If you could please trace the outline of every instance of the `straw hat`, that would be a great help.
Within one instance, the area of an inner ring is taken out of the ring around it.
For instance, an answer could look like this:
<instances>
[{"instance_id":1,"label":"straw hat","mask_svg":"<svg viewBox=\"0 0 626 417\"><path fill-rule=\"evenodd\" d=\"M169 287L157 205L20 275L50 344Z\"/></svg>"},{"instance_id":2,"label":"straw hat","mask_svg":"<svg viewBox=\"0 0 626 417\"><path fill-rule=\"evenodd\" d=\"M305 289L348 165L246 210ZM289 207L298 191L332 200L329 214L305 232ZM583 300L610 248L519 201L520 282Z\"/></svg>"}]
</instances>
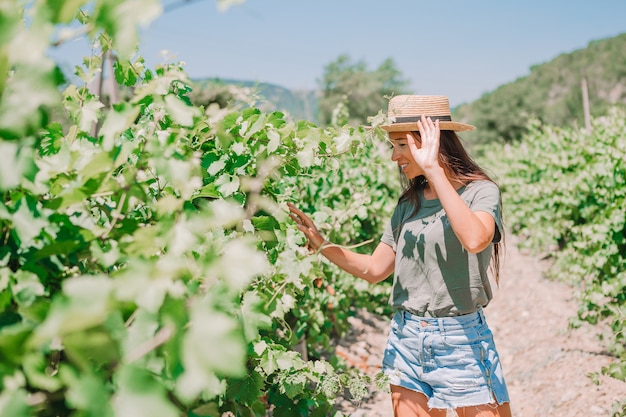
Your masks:
<instances>
[{"instance_id":1,"label":"straw hat","mask_svg":"<svg viewBox=\"0 0 626 417\"><path fill-rule=\"evenodd\" d=\"M417 123L421 116L429 117L434 121L439 119L439 125L441 130L463 131L473 130L476 128L471 125L452 121L450 108L448 98L444 96L416 95L399 95L394 97L389 101L388 110L388 114L391 124L381 125L380 127L388 132L409 131L417 131L418 127Z\"/></svg>"}]
</instances>

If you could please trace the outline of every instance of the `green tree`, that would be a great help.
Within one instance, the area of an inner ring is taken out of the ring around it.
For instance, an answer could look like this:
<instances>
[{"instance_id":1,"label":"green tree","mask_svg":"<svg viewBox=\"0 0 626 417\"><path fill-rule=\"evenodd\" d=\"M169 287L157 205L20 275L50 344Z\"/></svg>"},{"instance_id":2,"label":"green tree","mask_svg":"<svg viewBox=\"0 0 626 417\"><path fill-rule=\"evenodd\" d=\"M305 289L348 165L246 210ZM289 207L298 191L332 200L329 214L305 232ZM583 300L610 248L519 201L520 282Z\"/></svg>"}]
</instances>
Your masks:
<instances>
[{"instance_id":1,"label":"green tree","mask_svg":"<svg viewBox=\"0 0 626 417\"><path fill-rule=\"evenodd\" d=\"M385 110L388 99L385 97L406 93L408 86L408 81L403 78L401 73L392 59L386 59L375 71L369 71L364 61L353 62L349 56L344 54L335 61L325 67L321 85L322 96L319 101L319 120L321 124L328 124L337 125L346 124L357 125L366 123L368 117L375 115L381 110Z\"/></svg>"}]
</instances>

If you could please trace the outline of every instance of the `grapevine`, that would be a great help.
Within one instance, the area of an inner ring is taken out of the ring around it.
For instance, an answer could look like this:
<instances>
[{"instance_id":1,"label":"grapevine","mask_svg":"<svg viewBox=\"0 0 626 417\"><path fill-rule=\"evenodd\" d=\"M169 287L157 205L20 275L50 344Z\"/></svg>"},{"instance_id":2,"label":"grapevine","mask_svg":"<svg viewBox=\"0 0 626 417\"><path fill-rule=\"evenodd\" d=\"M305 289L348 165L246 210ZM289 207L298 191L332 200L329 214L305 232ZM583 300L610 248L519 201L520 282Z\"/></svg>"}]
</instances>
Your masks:
<instances>
[{"instance_id":1,"label":"grapevine","mask_svg":"<svg viewBox=\"0 0 626 417\"><path fill-rule=\"evenodd\" d=\"M370 379L343 365L332 352L332 339L348 330L347 318L362 306L384 314L388 285L371 289L305 250L304 241L287 215L286 202L294 202L312 214L329 240L351 246L378 235L393 206L397 178L375 132L349 127L322 128L278 112L264 113L253 106L193 106L188 98L193 86L180 63L166 63L151 70L135 52L135 26L159 15L159 2L151 0L125 2L99 0L85 13L59 2L35 2L27 12L36 24L25 25L20 2L4 2L0 42L0 61L7 70L0 74L0 193L0 233L3 243L0 249L0 414L18 417L57 415L104 416L212 416L230 412L236 415L324 415L333 413L334 398L347 387L358 401ZM71 23L76 17L98 48L74 70L79 83L66 83L57 64L45 55L45 48L21 49L15 44L26 37L46 47L54 26ZM104 55L115 52L114 76L126 98L116 102L96 95L87 87L99 71Z\"/></svg>"},{"instance_id":2,"label":"grapevine","mask_svg":"<svg viewBox=\"0 0 626 417\"><path fill-rule=\"evenodd\" d=\"M610 329L608 334L602 334L603 342L617 360L601 371L620 380L626 380L626 252L626 172L624 165L626 154L626 127L624 110L612 109L607 115L593 120L591 133L581 129L562 129L543 125L538 122L531 123L529 134L520 142L508 145L492 146L483 149L483 156L496 172L502 188L507 225L522 239L522 246L537 255L549 257L551 261L548 276L554 279L563 279L578 289L579 311L571 322L574 327L586 322L593 324L604 323ZM620 407L622 416L626 411L622 403Z\"/></svg>"}]
</instances>

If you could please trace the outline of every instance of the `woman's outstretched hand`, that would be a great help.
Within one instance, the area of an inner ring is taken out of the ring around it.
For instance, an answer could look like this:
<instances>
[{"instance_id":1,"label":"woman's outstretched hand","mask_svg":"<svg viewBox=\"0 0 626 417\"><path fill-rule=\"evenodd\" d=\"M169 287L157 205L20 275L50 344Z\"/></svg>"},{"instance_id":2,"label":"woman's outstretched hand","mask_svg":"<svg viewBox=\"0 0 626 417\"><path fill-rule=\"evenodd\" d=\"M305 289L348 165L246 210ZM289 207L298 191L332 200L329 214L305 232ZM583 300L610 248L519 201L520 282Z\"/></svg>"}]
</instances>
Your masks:
<instances>
[{"instance_id":1,"label":"woman's outstretched hand","mask_svg":"<svg viewBox=\"0 0 626 417\"><path fill-rule=\"evenodd\" d=\"M318 251L321 246L327 241L322 237L313 221L303 212L292 204L288 202L287 204L290 211L290 216L296 223L299 230L304 234L308 241L308 245L311 250Z\"/></svg>"}]
</instances>

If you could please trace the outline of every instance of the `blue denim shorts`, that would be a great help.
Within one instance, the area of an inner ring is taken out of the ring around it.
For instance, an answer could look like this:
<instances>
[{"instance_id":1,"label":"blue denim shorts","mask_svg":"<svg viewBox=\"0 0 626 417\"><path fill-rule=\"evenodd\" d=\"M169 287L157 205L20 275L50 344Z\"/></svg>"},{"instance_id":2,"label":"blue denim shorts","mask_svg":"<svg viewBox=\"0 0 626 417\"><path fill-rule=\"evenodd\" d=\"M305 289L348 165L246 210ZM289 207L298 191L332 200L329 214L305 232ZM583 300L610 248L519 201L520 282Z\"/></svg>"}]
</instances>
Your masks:
<instances>
[{"instance_id":1,"label":"blue denim shorts","mask_svg":"<svg viewBox=\"0 0 626 417\"><path fill-rule=\"evenodd\" d=\"M383 360L383 372L388 376L390 384L399 386L423 393L429 398L428 405L431 408L443 409L509 402L509 396L504 379L501 365L491 332L481 309L474 313L461 316L437 318L416 316L403 310L397 311L392 320L389 337Z\"/></svg>"}]
</instances>

